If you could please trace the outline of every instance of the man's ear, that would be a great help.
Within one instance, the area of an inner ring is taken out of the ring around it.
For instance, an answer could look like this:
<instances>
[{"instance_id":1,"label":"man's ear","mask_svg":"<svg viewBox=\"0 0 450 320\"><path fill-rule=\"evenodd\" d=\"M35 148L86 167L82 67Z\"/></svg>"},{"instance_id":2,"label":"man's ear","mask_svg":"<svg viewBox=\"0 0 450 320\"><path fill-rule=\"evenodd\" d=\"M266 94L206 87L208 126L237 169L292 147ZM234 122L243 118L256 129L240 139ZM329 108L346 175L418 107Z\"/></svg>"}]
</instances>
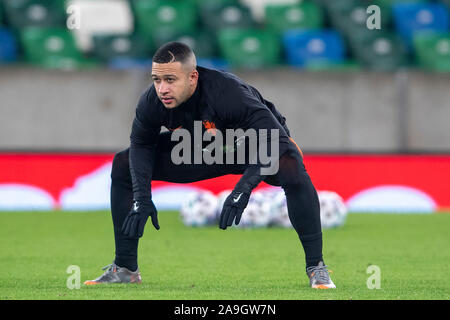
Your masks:
<instances>
[{"instance_id":1,"label":"man's ear","mask_svg":"<svg viewBox=\"0 0 450 320\"><path fill-rule=\"evenodd\" d=\"M197 81L199 77L199 73L198 72L195 68L190 74L190 79L192 82L196 82Z\"/></svg>"}]
</instances>

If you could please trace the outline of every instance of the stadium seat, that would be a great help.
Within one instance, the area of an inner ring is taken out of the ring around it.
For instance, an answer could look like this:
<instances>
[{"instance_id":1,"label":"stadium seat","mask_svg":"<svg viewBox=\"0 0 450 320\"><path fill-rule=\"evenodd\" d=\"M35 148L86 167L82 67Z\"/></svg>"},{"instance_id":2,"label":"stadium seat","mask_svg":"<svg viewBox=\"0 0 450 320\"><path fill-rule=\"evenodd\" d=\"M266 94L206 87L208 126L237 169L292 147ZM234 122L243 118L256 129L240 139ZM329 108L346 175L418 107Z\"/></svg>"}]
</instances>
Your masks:
<instances>
[{"instance_id":1,"label":"stadium seat","mask_svg":"<svg viewBox=\"0 0 450 320\"><path fill-rule=\"evenodd\" d=\"M191 1L163 0L131 0L132 7L134 11L136 20L136 26L139 32L145 35L152 36L156 33L167 32L187 32L195 29L197 21L197 16L195 3Z\"/></svg>"},{"instance_id":2,"label":"stadium seat","mask_svg":"<svg viewBox=\"0 0 450 320\"><path fill-rule=\"evenodd\" d=\"M6 17L10 26L17 29L27 27L61 27L65 26L66 16L64 5L64 1L58 0L49 0L45 1L35 0L3 0L3 3Z\"/></svg>"},{"instance_id":3,"label":"stadium seat","mask_svg":"<svg viewBox=\"0 0 450 320\"><path fill-rule=\"evenodd\" d=\"M22 30L20 33L20 40L26 61L39 66L50 68L71 69L80 67L83 63L82 57L75 44L75 42L70 32L69 32L64 28L55 29L35 28L28 28Z\"/></svg>"},{"instance_id":4,"label":"stadium seat","mask_svg":"<svg viewBox=\"0 0 450 320\"><path fill-rule=\"evenodd\" d=\"M411 4L414 3L427 2L430 0L375 0L374 3L374 4L386 6L390 6L401 3L407 3Z\"/></svg>"},{"instance_id":5,"label":"stadium seat","mask_svg":"<svg viewBox=\"0 0 450 320\"><path fill-rule=\"evenodd\" d=\"M345 50L342 38L336 31L330 30L291 30L283 33L283 42L285 50L287 62L292 66L303 67L314 64L315 65L321 65L338 64L343 62L345 57Z\"/></svg>"},{"instance_id":6,"label":"stadium seat","mask_svg":"<svg viewBox=\"0 0 450 320\"><path fill-rule=\"evenodd\" d=\"M330 12L330 16L334 15L337 11L338 12L345 10L348 10L360 4L360 0L343 0L335 1L321 0L320 3Z\"/></svg>"},{"instance_id":7,"label":"stadium seat","mask_svg":"<svg viewBox=\"0 0 450 320\"><path fill-rule=\"evenodd\" d=\"M16 60L17 58L17 47L16 42L14 36L11 31L8 30L3 28L0 28L0 63L11 62Z\"/></svg>"},{"instance_id":8,"label":"stadium seat","mask_svg":"<svg viewBox=\"0 0 450 320\"><path fill-rule=\"evenodd\" d=\"M219 1L215 0L213 1L204 1L199 3L201 21L203 25L214 33L221 29L230 28L249 28L254 26L255 22L252 17L251 10L247 7L242 5L237 1Z\"/></svg>"},{"instance_id":9,"label":"stadium seat","mask_svg":"<svg viewBox=\"0 0 450 320\"><path fill-rule=\"evenodd\" d=\"M88 52L92 50L93 46L93 36L97 34L104 34L108 35L112 34L121 35L128 35L134 32L134 22L133 13L127 0L103 0L99 1L85 0L69 0L66 6L75 6L78 8L81 21L82 27L71 30L75 38L78 49L84 52Z\"/></svg>"},{"instance_id":10,"label":"stadium seat","mask_svg":"<svg viewBox=\"0 0 450 320\"><path fill-rule=\"evenodd\" d=\"M265 15L265 23L267 27L275 31L280 32L296 28L317 29L322 27L324 18L321 9L314 2L303 2L299 4L289 5L282 5L272 4L266 6Z\"/></svg>"},{"instance_id":11,"label":"stadium seat","mask_svg":"<svg viewBox=\"0 0 450 320\"><path fill-rule=\"evenodd\" d=\"M419 34L414 37L414 47L415 53L419 66L432 71L450 72L450 32L442 33Z\"/></svg>"},{"instance_id":12,"label":"stadium seat","mask_svg":"<svg viewBox=\"0 0 450 320\"><path fill-rule=\"evenodd\" d=\"M400 3L393 6L393 13L396 30L406 42L410 50L412 48L413 38L416 33L425 31L442 32L447 32L449 25L449 15L446 7L438 3Z\"/></svg>"},{"instance_id":13,"label":"stadium seat","mask_svg":"<svg viewBox=\"0 0 450 320\"><path fill-rule=\"evenodd\" d=\"M332 25L340 31L345 34L346 37L351 37L354 32L359 32L364 31L371 32L372 30L368 29L367 22L370 15L367 11L368 6L366 2L356 1L343 2L338 5L339 1L336 1L334 6L328 5L333 8L331 11L330 18ZM381 29L388 29L391 18L390 10L383 6L380 7L381 13Z\"/></svg>"},{"instance_id":14,"label":"stadium seat","mask_svg":"<svg viewBox=\"0 0 450 320\"><path fill-rule=\"evenodd\" d=\"M153 49L151 41L146 41L146 38L141 37L134 35L94 35L93 40L94 45L93 50L94 54L103 61L109 61L116 58L149 59L151 56Z\"/></svg>"},{"instance_id":15,"label":"stadium seat","mask_svg":"<svg viewBox=\"0 0 450 320\"><path fill-rule=\"evenodd\" d=\"M155 43L155 47L159 47L165 43L171 41L178 41L186 44L190 46L193 50L198 58L209 58L217 56L217 44L216 39L213 34L207 31L202 29L198 29L190 32L170 32L156 33L153 38Z\"/></svg>"},{"instance_id":16,"label":"stadium seat","mask_svg":"<svg viewBox=\"0 0 450 320\"><path fill-rule=\"evenodd\" d=\"M240 0L241 3L249 8L252 14L253 19L259 23L263 23L265 21L265 17L266 7L269 5L295 5L303 1L301 0Z\"/></svg>"},{"instance_id":17,"label":"stadium seat","mask_svg":"<svg viewBox=\"0 0 450 320\"><path fill-rule=\"evenodd\" d=\"M350 41L350 45L353 55L361 64L363 66L369 69L387 71L396 70L407 65L408 63L408 56L406 48L402 40L396 34L383 31L373 31L369 37L365 32L365 36L358 39L354 38Z\"/></svg>"},{"instance_id":18,"label":"stadium seat","mask_svg":"<svg viewBox=\"0 0 450 320\"><path fill-rule=\"evenodd\" d=\"M278 36L275 33L268 30L250 29L242 29L232 28L219 31L218 36L219 47L224 58L230 63L231 67L257 68L273 66L280 62L280 45Z\"/></svg>"},{"instance_id":19,"label":"stadium seat","mask_svg":"<svg viewBox=\"0 0 450 320\"><path fill-rule=\"evenodd\" d=\"M450 0L439 0L444 4L444 6L445 4L449 11L450 9Z\"/></svg>"}]
</instances>

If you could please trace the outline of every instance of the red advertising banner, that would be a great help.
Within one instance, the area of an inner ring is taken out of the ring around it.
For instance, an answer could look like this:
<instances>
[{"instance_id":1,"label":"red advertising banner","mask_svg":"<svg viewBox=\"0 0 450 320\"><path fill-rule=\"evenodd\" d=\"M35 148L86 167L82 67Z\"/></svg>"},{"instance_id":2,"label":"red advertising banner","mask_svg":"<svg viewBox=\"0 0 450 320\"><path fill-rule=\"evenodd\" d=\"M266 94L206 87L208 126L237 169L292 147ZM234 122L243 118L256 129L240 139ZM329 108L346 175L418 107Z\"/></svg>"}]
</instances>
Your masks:
<instances>
[{"instance_id":1,"label":"red advertising banner","mask_svg":"<svg viewBox=\"0 0 450 320\"><path fill-rule=\"evenodd\" d=\"M450 209L450 155L344 155L306 154L304 159L305 165L317 189L334 191L344 199L350 211L397 212L430 212ZM109 208L109 195L111 164L114 154L53 153L2 153L0 157L0 210L48 210L55 209L82 210L105 209ZM162 209L178 209L180 196L190 190L205 189L217 194L224 190L233 188L240 176L229 175L189 184L177 184L154 181L152 184L154 201ZM271 188L266 184L262 183L257 189Z\"/></svg>"}]
</instances>

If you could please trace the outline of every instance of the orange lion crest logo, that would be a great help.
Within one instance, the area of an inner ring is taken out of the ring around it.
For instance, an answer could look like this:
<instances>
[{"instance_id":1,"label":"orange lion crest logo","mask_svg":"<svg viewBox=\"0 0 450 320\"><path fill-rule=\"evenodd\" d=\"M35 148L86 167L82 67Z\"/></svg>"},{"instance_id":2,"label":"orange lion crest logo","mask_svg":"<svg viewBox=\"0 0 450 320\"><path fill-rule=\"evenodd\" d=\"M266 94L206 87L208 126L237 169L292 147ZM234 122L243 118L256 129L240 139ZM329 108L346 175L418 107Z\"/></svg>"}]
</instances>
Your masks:
<instances>
[{"instance_id":1,"label":"orange lion crest logo","mask_svg":"<svg viewBox=\"0 0 450 320\"><path fill-rule=\"evenodd\" d=\"M214 136L216 135L216 128L215 123L208 120L203 120L203 125L207 131L209 133Z\"/></svg>"}]
</instances>

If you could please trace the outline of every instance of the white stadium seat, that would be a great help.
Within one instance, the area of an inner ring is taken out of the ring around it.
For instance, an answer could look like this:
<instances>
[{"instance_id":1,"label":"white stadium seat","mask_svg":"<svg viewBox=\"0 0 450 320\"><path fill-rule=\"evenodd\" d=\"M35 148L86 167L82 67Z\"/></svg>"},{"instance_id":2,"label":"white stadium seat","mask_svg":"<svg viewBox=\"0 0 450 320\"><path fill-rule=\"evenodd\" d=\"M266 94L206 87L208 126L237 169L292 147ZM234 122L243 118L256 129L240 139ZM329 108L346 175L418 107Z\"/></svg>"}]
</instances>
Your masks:
<instances>
[{"instance_id":1,"label":"white stadium seat","mask_svg":"<svg viewBox=\"0 0 450 320\"><path fill-rule=\"evenodd\" d=\"M265 7L270 4L282 5L285 4L293 4L300 3L304 0L240 0L240 2L250 8L252 15L255 20L259 22L263 22L265 17Z\"/></svg>"},{"instance_id":2,"label":"white stadium seat","mask_svg":"<svg viewBox=\"0 0 450 320\"><path fill-rule=\"evenodd\" d=\"M124 0L69 0L65 7L75 9L67 14L73 13L79 15L79 28L71 29L74 35L79 49L83 51L89 51L92 47L92 38L94 34L129 34L133 32L134 28L134 17L128 1Z\"/></svg>"}]
</instances>

